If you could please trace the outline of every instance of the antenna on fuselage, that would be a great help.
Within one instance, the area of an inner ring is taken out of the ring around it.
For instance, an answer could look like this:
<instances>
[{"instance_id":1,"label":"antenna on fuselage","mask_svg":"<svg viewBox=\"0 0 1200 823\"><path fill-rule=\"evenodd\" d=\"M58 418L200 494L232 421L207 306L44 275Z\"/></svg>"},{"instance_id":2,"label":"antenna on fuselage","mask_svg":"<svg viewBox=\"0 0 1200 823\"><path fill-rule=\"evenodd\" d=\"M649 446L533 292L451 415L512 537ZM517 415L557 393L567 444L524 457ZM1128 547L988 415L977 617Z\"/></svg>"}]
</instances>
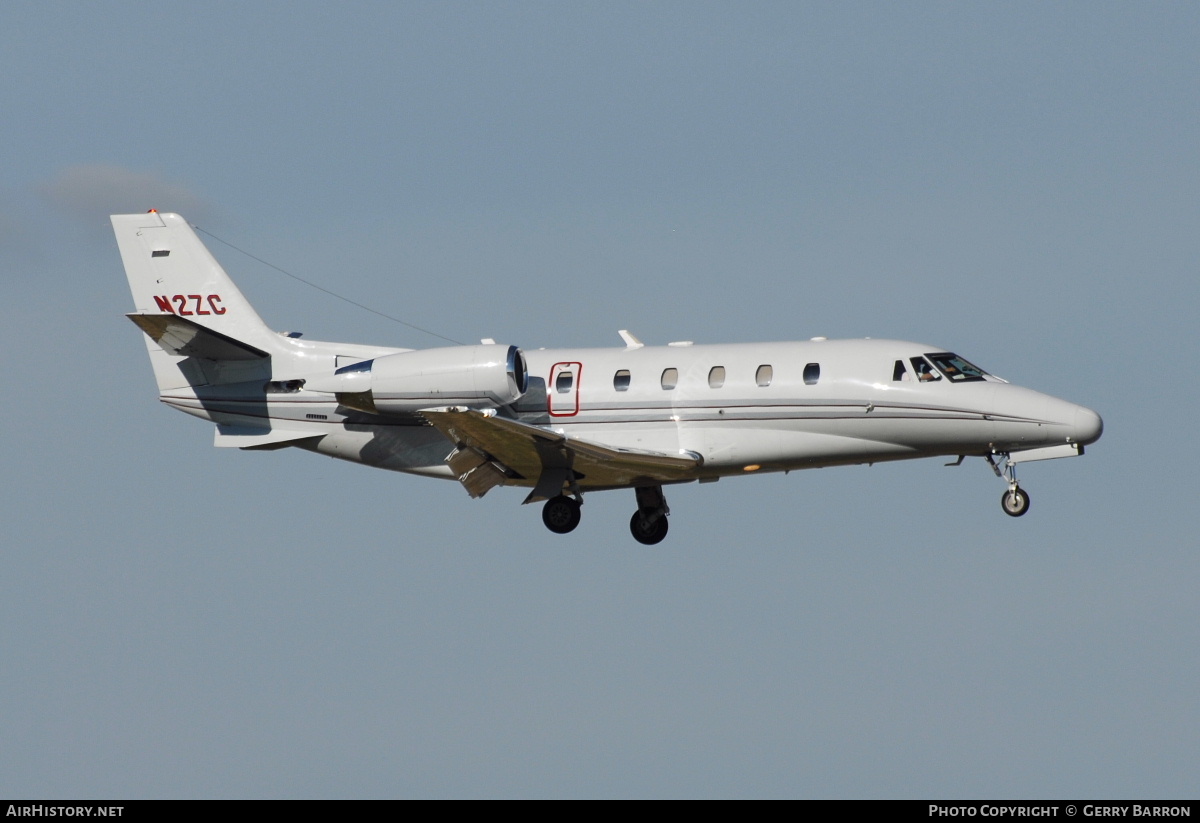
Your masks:
<instances>
[{"instance_id":1,"label":"antenna on fuselage","mask_svg":"<svg viewBox=\"0 0 1200 823\"><path fill-rule=\"evenodd\" d=\"M622 339L626 344L626 349L635 349L643 347L645 344L627 330L619 330L618 333Z\"/></svg>"}]
</instances>

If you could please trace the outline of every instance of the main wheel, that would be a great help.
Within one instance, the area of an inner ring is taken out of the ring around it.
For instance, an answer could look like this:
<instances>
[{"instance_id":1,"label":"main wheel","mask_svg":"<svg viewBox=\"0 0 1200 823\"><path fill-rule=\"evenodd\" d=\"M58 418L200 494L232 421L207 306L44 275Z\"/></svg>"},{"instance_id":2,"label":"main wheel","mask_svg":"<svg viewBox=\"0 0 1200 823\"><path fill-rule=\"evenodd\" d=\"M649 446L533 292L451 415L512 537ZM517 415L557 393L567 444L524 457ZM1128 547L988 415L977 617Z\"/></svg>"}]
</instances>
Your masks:
<instances>
[{"instance_id":1,"label":"main wheel","mask_svg":"<svg viewBox=\"0 0 1200 823\"><path fill-rule=\"evenodd\" d=\"M1010 516L1017 517L1024 515L1028 511L1030 504L1030 499L1028 494L1023 490L1019 488L1015 488L1005 492L1002 497L1001 502L1004 512Z\"/></svg>"},{"instance_id":2,"label":"main wheel","mask_svg":"<svg viewBox=\"0 0 1200 823\"><path fill-rule=\"evenodd\" d=\"M668 519L664 516L660 516L650 524L640 510L634 513L630 522L630 529L633 536L638 542L647 545L654 545L661 542L668 533Z\"/></svg>"},{"instance_id":3,"label":"main wheel","mask_svg":"<svg viewBox=\"0 0 1200 823\"><path fill-rule=\"evenodd\" d=\"M542 518L545 525L550 531L560 534L565 534L574 530L578 525L581 519L581 507L578 501L563 494L549 499L543 507Z\"/></svg>"}]
</instances>

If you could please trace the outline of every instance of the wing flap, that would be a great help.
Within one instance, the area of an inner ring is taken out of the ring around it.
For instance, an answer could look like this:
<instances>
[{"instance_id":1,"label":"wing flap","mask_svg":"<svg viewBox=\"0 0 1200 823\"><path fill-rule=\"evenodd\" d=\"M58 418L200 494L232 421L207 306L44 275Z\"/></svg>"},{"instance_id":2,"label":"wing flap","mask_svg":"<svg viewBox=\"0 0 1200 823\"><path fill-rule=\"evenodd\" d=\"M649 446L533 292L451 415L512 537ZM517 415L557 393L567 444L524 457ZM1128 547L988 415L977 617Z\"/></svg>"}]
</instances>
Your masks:
<instances>
[{"instance_id":1,"label":"wing flap","mask_svg":"<svg viewBox=\"0 0 1200 823\"><path fill-rule=\"evenodd\" d=\"M505 482L508 478L507 472L492 461L489 455L474 447L462 444L444 460L473 499L482 497L492 488Z\"/></svg>"},{"instance_id":2,"label":"wing flap","mask_svg":"<svg viewBox=\"0 0 1200 823\"><path fill-rule=\"evenodd\" d=\"M567 436L551 430L475 411L431 411L420 412L422 416L455 444L456 450L447 461L472 496L482 496L471 490L484 479L472 477L485 466L489 466L487 481L493 481L484 491L500 483L535 487L526 503L556 495L571 475L583 487L616 487L684 481L692 478L701 461L698 457L675 456L651 452L619 449Z\"/></svg>"}]
</instances>

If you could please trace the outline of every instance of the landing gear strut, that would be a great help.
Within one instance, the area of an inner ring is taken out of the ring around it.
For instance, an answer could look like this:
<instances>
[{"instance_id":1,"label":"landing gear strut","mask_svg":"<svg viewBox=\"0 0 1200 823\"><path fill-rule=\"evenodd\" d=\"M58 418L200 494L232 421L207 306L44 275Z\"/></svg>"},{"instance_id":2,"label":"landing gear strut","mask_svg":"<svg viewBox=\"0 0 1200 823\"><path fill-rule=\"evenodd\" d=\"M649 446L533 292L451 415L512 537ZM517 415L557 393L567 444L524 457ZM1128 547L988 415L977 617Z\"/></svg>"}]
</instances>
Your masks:
<instances>
[{"instance_id":1,"label":"landing gear strut","mask_svg":"<svg viewBox=\"0 0 1200 823\"><path fill-rule=\"evenodd\" d=\"M1010 516L1017 517L1024 515L1030 507L1030 498L1027 492L1020 488L1015 473L1015 463L1011 462L1007 453L1000 453L1004 461L1003 468L998 466L992 455L987 455L986 459L996 475L1008 482L1010 488L1002 495L1001 502L1003 511Z\"/></svg>"},{"instance_id":2,"label":"landing gear strut","mask_svg":"<svg viewBox=\"0 0 1200 823\"><path fill-rule=\"evenodd\" d=\"M667 536L669 510L661 486L635 488L638 506L630 521L630 530L635 540L645 545L654 545L659 543Z\"/></svg>"}]
</instances>

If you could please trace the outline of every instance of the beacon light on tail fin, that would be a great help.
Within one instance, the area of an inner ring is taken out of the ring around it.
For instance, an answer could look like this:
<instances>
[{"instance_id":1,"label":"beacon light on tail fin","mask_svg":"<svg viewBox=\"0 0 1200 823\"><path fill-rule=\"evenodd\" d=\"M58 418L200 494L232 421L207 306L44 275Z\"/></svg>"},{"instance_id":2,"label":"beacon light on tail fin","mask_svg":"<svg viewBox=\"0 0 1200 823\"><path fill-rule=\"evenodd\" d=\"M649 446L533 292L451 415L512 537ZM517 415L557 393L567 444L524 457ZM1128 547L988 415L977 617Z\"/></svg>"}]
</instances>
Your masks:
<instances>
[{"instance_id":1,"label":"beacon light on tail fin","mask_svg":"<svg viewBox=\"0 0 1200 823\"><path fill-rule=\"evenodd\" d=\"M526 488L525 503L543 501L543 523L554 532L568 533L578 525L585 492L632 488L637 499L629 530L640 543L656 544L666 536L669 512L663 486L757 473L930 457L982 457L1007 484L1001 502L1006 515L1024 515L1030 498L1016 481L1016 464L1079 455L1102 435L1102 419L1092 410L1000 380L952 352L917 343L885 340L826 340L758 344L649 346L622 330L622 347L523 351L496 342L419 350L302 340L270 330L182 217L155 213L111 217L134 300L133 322L144 332L161 399L170 406L216 424L215 445L261 450L295 447L394 471L456 480L475 498L500 485Z\"/></svg>"}]
</instances>

